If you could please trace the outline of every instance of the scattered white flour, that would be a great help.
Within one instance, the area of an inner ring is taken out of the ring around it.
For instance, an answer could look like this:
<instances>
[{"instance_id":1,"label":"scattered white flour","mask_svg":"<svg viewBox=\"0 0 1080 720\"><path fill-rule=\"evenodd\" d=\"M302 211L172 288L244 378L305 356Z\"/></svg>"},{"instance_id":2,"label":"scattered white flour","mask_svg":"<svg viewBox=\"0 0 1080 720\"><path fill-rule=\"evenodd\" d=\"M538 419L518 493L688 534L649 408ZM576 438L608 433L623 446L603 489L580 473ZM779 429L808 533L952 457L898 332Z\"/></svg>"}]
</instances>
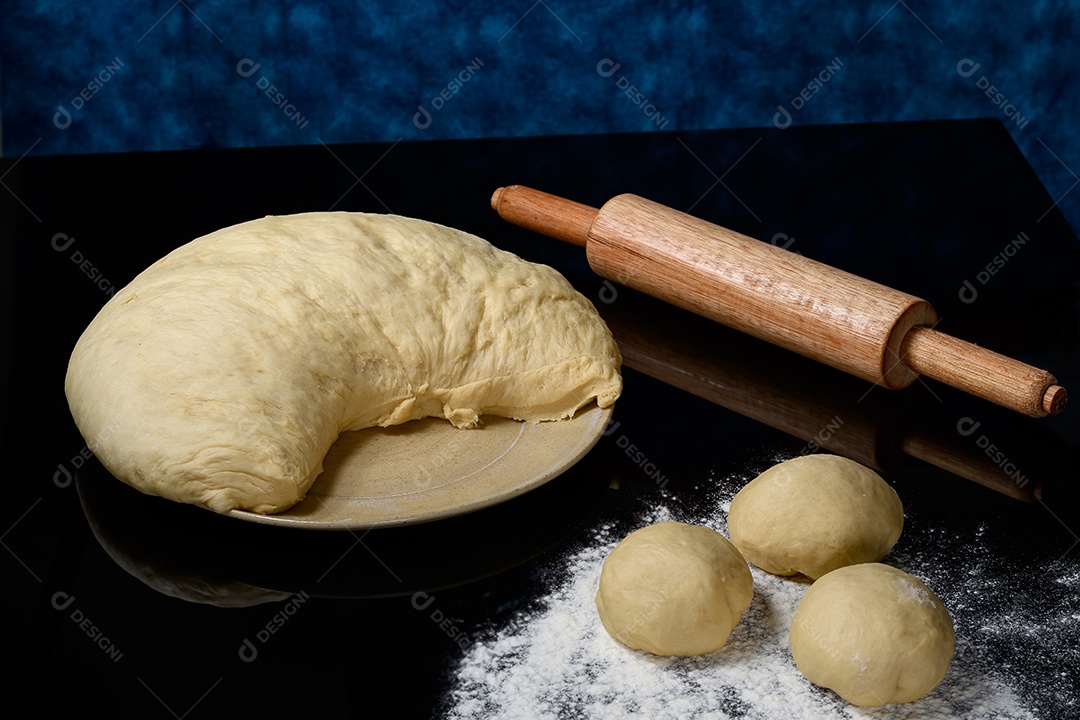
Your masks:
<instances>
[{"instance_id":1,"label":"scattered white flour","mask_svg":"<svg viewBox=\"0 0 1080 720\"><path fill-rule=\"evenodd\" d=\"M895 718L904 720L950 718L1007 720L1038 717L1022 703L1006 668L1001 668L983 653L985 637L974 637L979 631L966 620L972 614L954 613L958 638L955 656L945 679L933 692L916 702L873 709L852 707L831 692L815 687L801 675L791 658L787 636L792 615L808 584L776 577L753 568L754 599L723 650L693 658L662 658L629 649L616 642L602 629L594 604L602 563L614 546L632 529L668 519L707 525L727 535L726 518L733 490L720 489L712 507L696 506L692 512L682 510L670 494L654 498L666 504L643 509L631 527L609 523L595 529L589 541L558 560L547 593L534 608L519 612L509 623L494 629L468 649L456 670L445 716L449 718L652 718L767 719ZM886 561L923 578L942 595L941 577L926 577L927 557L904 566L913 557L891 556ZM950 548L939 545L933 560L947 565ZM1063 581L1075 592L1075 577Z\"/></svg>"}]
</instances>

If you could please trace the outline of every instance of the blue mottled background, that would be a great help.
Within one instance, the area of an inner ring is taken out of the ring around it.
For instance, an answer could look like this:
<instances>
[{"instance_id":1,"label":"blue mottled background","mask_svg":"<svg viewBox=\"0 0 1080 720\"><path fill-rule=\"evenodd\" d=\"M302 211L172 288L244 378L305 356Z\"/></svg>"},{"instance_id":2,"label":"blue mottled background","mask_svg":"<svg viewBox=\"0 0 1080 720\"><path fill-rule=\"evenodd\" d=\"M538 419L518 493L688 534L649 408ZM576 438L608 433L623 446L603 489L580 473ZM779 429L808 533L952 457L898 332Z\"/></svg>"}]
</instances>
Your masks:
<instances>
[{"instance_id":1,"label":"blue mottled background","mask_svg":"<svg viewBox=\"0 0 1080 720\"><path fill-rule=\"evenodd\" d=\"M492 4L459 0L440 3L378 2L230 2L210 0L159 0L137 3L3 0L0 39L0 112L3 156L479 137L769 126L775 122L801 125L980 117L1000 117L1074 228L1080 228L1080 156L1077 18L1080 7L1070 2L952 4L881 0L867 3L775 2L690 3L671 0L584 3L577 0L523 0Z\"/></svg>"}]
</instances>

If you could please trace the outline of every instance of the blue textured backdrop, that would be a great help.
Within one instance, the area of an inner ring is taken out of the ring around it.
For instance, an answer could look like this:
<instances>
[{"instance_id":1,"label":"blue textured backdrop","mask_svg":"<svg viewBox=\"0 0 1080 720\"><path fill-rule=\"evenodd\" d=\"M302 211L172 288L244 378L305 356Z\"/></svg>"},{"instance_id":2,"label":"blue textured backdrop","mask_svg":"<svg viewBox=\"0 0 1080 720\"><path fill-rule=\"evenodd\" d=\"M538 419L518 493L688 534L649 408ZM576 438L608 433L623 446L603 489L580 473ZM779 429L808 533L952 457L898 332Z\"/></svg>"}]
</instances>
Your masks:
<instances>
[{"instance_id":1,"label":"blue textured backdrop","mask_svg":"<svg viewBox=\"0 0 1080 720\"><path fill-rule=\"evenodd\" d=\"M997 116L1004 122L1075 229L1080 227L1080 159L1077 4L1066 2L939 4L883 0L862 5L809 1L784 4L754 0L712 4L657 0L620 3L532 0L489 5L461 0L436 4L400 2L230 2L207 0L161 0L137 4L4 0L0 50L0 107L4 156L244 146L765 126Z\"/></svg>"}]
</instances>

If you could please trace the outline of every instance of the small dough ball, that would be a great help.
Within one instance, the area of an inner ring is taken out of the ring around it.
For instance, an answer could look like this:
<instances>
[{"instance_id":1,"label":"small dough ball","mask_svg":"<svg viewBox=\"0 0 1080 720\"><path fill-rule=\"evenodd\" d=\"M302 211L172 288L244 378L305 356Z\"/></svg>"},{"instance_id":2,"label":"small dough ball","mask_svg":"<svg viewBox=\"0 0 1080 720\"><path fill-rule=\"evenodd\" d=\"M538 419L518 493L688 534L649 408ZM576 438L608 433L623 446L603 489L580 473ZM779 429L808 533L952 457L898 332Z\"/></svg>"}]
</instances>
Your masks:
<instances>
[{"instance_id":1,"label":"small dough ball","mask_svg":"<svg viewBox=\"0 0 1080 720\"><path fill-rule=\"evenodd\" d=\"M596 602L602 624L611 636L629 647L663 656L690 656L716 651L724 645L753 598L753 581L747 562L735 547L721 534L707 527L676 522L662 522L635 531L622 540L608 556L603 565Z\"/></svg>"},{"instance_id":2,"label":"small dough ball","mask_svg":"<svg viewBox=\"0 0 1080 720\"><path fill-rule=\"evenodd\" d=\"M831 689L853 705L877 707L886 704L911 702L930 692L944 677L954 653L955 637L951 618L941 599L919 579L893 567L877 563L867 563L841 568L825 575L813 584L797 606L790 630L791 651L798 669L814 684Z\"/></svg>"},{"instance_id":3,"label":"small dough ball","mask_svg":"<svg viewBox=\"0 0 1080 720\"><path fill-rule=\"evenodd\" d=\"M904 516L901 500L893 488L874 472L852 460L834 455L817 454L797 457L771 467L741 489L733 499L728 516L728 527L732 542L752 564L770 573L783 576L801 574L815 580L838 567L881 560L897 541L902 531Z\"/></svg>"}]
</instances>

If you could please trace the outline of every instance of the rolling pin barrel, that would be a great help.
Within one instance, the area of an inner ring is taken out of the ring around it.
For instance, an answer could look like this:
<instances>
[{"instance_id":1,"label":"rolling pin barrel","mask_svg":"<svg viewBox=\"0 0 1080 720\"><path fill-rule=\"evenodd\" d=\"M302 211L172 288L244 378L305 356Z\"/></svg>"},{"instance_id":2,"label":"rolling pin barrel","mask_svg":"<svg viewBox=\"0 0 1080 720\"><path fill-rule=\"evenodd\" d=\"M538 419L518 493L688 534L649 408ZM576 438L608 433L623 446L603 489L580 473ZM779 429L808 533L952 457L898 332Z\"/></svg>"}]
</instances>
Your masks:
<instances>
[{"instance_id":1,"label":"rolling pin barrel","mask_svg":"<svg viewBox=\"0 0 1080 720\"><path fill-rule=\"evenodd\" d=\"M923 300L636 196L618 195L603 206L593 222L587 247L588 262L600 275L866 380L896 389L909 386L918 376L898 359L903 337L912 326L936 322L935 310Z\"/></svg>"},{"instance_id":2,"label":"rolling pin barrel","mask_svg":"<svg viewBox=\"0 0 1080 720\"><path fill-rule=\"evenodd\" d=\"M590 266L602 276L866 380L894 389L906 388L922 374L988 400L1035 417L1058 413L1065 407L1066 393L1049 373L930 329L937 320L935 309L924 300L633 195L618 195L597 209L525 187L511 186L496 190L491 205L507 221L585 248Z\"/></svg>"}]
</instances>

